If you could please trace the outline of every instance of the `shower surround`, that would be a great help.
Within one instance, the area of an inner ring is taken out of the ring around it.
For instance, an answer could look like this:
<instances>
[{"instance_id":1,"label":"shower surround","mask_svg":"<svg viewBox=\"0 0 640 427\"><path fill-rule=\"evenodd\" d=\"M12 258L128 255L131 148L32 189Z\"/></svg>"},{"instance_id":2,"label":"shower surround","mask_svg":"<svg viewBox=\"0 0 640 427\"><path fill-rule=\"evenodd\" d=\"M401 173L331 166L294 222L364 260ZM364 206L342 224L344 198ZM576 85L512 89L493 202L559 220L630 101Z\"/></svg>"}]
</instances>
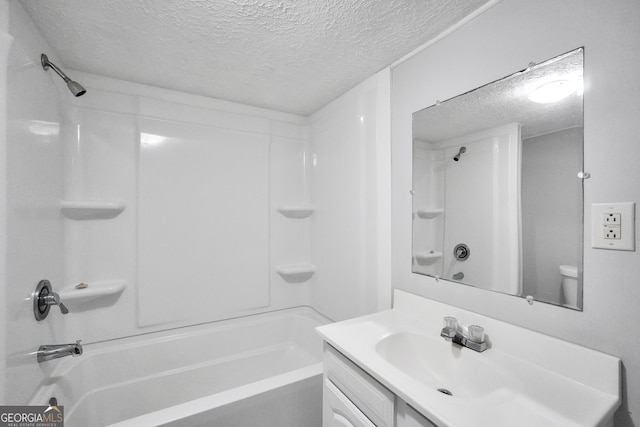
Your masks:
<instances>
[{"instance_id":1,"label":"shower surround","mask_svg":"<svg viewBox=\"0 0 640 427\"><path fill-rule=\"evenodd\" d=\"M38 387L50 383L59 363L72 364L84 357L36 363L34 352L40 345L80 341L88 350L97 343L156 332L309 305L335 321L367 313L389 305L390 293L386 263L376 262L385 256L389 235L376 226L389 215L376 196L390 188L385 169L376 165L388 163L389 70L383 70L308 118L64 69L88 90L84 96L74 99L58 77L42 69L39 56L45 52L54 63L61 63L19 3L7 5L10 18L7 37L12 38L8 61L8 127L6 172L9 183L3 198L7 204L6 312L6 362L5 403L21 405L39 395ZM64 316L55 308L43 322L33 319L31 294L41 279L49 279L70 312Z\"/></svg>"}]
</instances>

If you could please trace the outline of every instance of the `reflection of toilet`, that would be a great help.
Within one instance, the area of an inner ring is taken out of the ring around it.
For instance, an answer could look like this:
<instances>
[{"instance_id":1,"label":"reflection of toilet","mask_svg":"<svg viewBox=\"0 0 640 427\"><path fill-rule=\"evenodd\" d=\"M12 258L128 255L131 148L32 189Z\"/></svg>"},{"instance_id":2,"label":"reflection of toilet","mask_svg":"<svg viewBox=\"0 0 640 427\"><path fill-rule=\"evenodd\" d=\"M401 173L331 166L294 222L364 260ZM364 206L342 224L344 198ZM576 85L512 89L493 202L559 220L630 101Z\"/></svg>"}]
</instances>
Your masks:
<instances>
[{"instance_id":1,"label":"reflection of toilet","mask_svg":"<svg viewBox=\"0 0 640 427\"><path fill-rule=\"evenodd\" d=\"M562 280L561 284L563 296L563 306L571 308L577 308L578 290L578 279L577 281L578 274L577 267L570 265L560 265L559 267Z\"/></svg>"}]
</instances>

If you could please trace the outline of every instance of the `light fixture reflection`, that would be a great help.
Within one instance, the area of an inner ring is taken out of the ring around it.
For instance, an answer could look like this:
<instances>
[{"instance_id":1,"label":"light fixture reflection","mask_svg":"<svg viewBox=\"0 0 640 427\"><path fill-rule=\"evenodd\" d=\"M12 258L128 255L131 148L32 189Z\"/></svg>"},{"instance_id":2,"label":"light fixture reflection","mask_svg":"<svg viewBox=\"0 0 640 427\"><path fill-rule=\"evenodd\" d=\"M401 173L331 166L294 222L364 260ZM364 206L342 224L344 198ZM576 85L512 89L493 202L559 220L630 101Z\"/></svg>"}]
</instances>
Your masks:
<instances>
[{"instance_id":1,"label":"light fixture reflection","mask_svg":"<svg viewBox=\"0 0 640 427\"><path fill-rule=\"evenodd\" d=\"M167 141L167 137L160 135L151 134L142 132L140 134L140 142L143 147L151 147L158 146Z\"/></svg>"},{"instance_id":2,"label":"light fixture reflection","mask_svg":"<svg viewBox=\"0 0 640 427\"><path fill-rule=\"evenodd\" d=\"M571 79L560 79L548 82L534 89L528 96L531 101L544 104L556 102L568 97L574 93L581 96L583 92L583 83L582 76L578 76Z\"/></svg>"},{"instance_id":3,"label":"light fixture reflection","mask_svg":"<svg viewBox=\"0 0 640 427\"><path fill-rule=\"evenodd\" d=\"M59 123L46 121L36 120L30 120L28 126L29 132L35 135L42 136L54 136L59 134L60 128Z\"/></svg>"}]
</instances>

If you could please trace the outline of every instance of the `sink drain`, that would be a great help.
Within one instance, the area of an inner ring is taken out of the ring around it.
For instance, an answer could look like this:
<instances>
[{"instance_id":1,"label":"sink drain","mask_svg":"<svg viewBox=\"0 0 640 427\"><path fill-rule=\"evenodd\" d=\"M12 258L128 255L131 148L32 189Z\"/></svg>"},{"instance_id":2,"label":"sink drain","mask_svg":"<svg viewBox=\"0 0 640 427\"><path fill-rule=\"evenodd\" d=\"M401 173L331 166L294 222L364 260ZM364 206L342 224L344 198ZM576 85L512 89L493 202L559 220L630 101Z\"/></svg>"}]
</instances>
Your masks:
<instances>
[{"instance_id":1,"label":"sink drain","mask_svg":"<svg viewBox=\"0 0 640 427\"><path fill-rule=\"evenodd\" d=\"M448 390L443 388L440 388L436 390L446 395L450 396L454 395Z\"/></svg>"}]
</instances>

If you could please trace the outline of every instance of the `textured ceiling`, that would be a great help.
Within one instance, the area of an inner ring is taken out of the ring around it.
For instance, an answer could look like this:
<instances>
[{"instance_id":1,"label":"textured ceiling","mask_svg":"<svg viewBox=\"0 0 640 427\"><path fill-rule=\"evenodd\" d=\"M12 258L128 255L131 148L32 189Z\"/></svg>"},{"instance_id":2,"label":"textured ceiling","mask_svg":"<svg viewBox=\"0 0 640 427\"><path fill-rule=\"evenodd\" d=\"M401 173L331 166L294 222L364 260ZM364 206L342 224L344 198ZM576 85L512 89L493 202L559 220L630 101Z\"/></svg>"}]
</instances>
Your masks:
<instances>
[{"instance_id":1,"label":"textured ceiling","mask_svg":"<svg viewBox=\"0 0 640 427\"><path fill-rule=\"evenodd\" d=\"M489 1L487 0L84 0L20 0L22 4L66 67L90 73L304 115L312 113L357 84L458 22Z\"/></svg>"},{"instance_id":2,"label":"textured ceiling","mask_svg":"<svg viewBox=\"0 0 640 427\"><path fill-rule=\"evenodd\" d=\"M413 138L421 141L434 142L446 140L482 130L514 122L522 123L522 139L583 125L583 97L581 93L572 95L558 102L543 104L532 102L528 97L533 90L548 82L560 80L583 80L583 50L579 49L559 56L497 81L415 113L413 117Z\"/></svg>"}]
</instances>

